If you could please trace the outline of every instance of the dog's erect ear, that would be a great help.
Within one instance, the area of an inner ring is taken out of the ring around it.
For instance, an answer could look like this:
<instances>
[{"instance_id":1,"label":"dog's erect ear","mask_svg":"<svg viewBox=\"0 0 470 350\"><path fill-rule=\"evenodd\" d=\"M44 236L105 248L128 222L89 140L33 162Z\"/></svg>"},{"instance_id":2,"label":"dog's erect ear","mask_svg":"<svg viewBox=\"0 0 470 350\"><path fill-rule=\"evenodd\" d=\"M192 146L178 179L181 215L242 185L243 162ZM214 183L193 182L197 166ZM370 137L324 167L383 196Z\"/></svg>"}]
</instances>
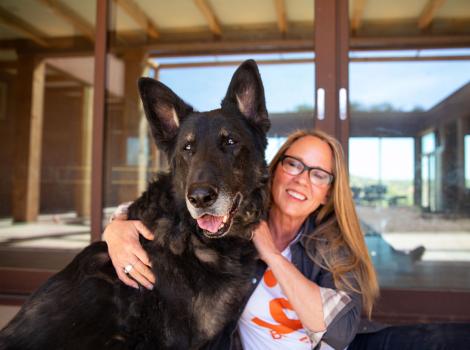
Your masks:
<instances>
[{"instance_id":1,"label":"dog's erect ear","mask_svg":"<svg viewBox=\"0 0 470 350\"><path fill-rule=\"evenodd\" d=\"M233 76L229 86L225 97L222 102L222 108L229 108L230 106L234 106L248 119L260 127L264 132L268 131L270 125L266 108L264 89L258 69L257 65L254 60L247 60L240 65Z\"/></svg>"},{"instance_id":2,"label":"dog's erect ear","mask_svg":"<svg viewBox=\"0 0 470 350\"><path fill-rule=\"evenodd\" d=\"M169 151L172 143L178 132L179 126L186 116L193 111L192 107L179 98L172 90L160 82L150 78L140 78L138 82L139 90L146 116L150 126L152 134L158 147L165 151Z\"/></svg>"}]
</instances>

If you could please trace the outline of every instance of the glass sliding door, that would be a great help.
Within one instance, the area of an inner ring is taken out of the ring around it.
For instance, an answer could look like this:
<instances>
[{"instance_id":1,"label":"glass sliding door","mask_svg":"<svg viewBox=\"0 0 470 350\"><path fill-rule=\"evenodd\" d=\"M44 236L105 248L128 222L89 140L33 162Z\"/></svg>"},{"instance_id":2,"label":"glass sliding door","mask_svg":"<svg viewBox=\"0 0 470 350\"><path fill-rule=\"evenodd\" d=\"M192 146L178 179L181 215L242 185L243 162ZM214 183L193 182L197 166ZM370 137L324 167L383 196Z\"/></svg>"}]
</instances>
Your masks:
<instances>
[{"instance_id":1,"label":"glass sliding door","mask_svg":"<svg viewBox=\"0 0 470 350\"><path fill-rule=\"evenodd\" d=\"M455 55L453 60L438 57L450 53L446 50L430 52L423 50L418 53L414 51L389 51L380 53L370 52L352 56L350 67L351 109L351 130L349 142L349 160L351 183L371 254L378 272L381 286L389 288L440 289L455 289L470 290L470 218L465 173L465 141L469 132L470 72L470 60ZM432 55L432 60L415 58Z\"/></svg>"},{"instance_id":2,"label":"glass sliding door","mask_svg":"<svg viewBox=\"0 0 470 350\"><path fill-rule=\"evenodd\" d=\"M351 187L371 257L377 270L382 293L378 315L391 321L416 320L468 320L469 309L470 291L470 194L468 184L470 117L470 42L464 38L470 34L470 27L456 25L459 21L470 17L470 7L458 1L438 2L431 8L426 1L413 2L403 1L390 2L381 0L359 1L349 0L350 45L348 74L349 80L349 127L347 142L342 141L348 152ZM436 300L446 307L436 307Z\"/></svg>"}]
</instances>

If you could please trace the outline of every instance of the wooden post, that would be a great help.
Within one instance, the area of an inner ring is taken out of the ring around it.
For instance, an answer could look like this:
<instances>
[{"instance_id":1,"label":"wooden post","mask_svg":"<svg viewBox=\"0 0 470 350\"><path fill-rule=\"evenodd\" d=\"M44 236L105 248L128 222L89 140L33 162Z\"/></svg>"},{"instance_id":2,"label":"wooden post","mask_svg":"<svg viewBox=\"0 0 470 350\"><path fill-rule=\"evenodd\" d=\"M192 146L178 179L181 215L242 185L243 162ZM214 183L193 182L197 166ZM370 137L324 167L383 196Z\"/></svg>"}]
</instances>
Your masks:
<instances>
[{"instance_id":1,"label":"wooden post","mask_svg":"<svg viewBox=\"0 0 470 350\"><path fill-rule=\"evenodd\" d=\"M413 205L417 207L422 207L422 158L421 135L414 135L414 158L415 162L414 173L414 188Z\"/></svg>"},{"instance_id":2,"label":"wooden post","mask_svg":"<svg viewBox=\"0 0 470 350\"><path fill-rule=\"evenodd\" d=\"M465 121L461 116L456 122L457 126L456 135L457 140L456 141L456 184L457 192L456 190L457 210L463 214L465 207L465 201L466 195L465 190L466 188L465 169ZM470 157L470 155L466 156Z\"/></svg>"},{"instance_id":3,"label":"wooden post","mask_svg":"<svg viewBox=\"0 0 470 350\"><path fill-rule=\"evenodd\" d=\"M144 192L147 186L147 176L149 165L149 134L148 125L140 98L137 96L138 100L139 112L139 144L138 167L138 177L137 196ZM148 76L150 69L147 65L143 72L142 76Z\"/></svg>"},{"instance_id":4,"label":"wooden post","mask_svg":"<svg viewBox=\"0 0 470 350\"><path fill-rule=\"evenodd\" d=\"M42 146L43 116L45 77L45 63L34 56L21 55L18 59L17 96L16 100L15 133L16 137L13 188L13 220L17 222L29 222L37 220L39 211L40 191L41 152Z\"/></svg>"},{"instance_id":5,"label":"wooden post","mask_svg":"<svg viewBox=\"0 0 470 350\"><path fill-rule=\"evenodd\" d=\"M139 139L139 152L138 157L137 172L132 172L132 179L137 181L137 185L133 194L138 196L146 188L147 156L142 154L147 137L147 125L146 120L142 121L143 113L137 86L138 79L145 74L146 68L145 62L146 60L146 54L141 50L129 50L123 57L125 63L124 110L123 116L124 118L122 138L123 153L121 158L123 165L127 166L126 161L127 151L127 141L131 136ZM134 198L129 198L130 192L125 187L118 192L122 193L119 197L121 201L127 201Z\"/></svg>"},{"instance_id":6,"label":"wooden post","mask_svg":"<svg viewBox=\"0 0 470 350\"><path fill-rule=\"evenodd\" d=\"M96 22L96 29L94 79L93 108L92 153L92 166L91 175L92 179L91 188L91 241L100 241L103 224L103 181L104 137L105 96L106 70L107 36L109 8L109 0L97 1Z\"/></svg>"},{"instance_id":7,"label":"wooden post","mask_svg":"<svg viewBox=\"0 0 470 350\"><path fill-rule=\"evenodd\" d=\"M156 147L155 142L152 136L151 143L151 151L152 167L153 171L157 170L159 171L163 170L167 168L166 162L164 158L164 156L160 150ZM153 78L157 80L159 80L160 71L159 66L155 66L157 67L153 67L154 71Z\"/></svg>"},{"instance_id":8,"label":"wooden post","mask_svg":"<svg viewBox=\"0 0 470 350\"><path fill-rule=\"evenodd\" d=\"M82 217L84 219L90 217L91 201L91 175L92 147L93 100L93 87L89 86L84 86L82 90L82 127L80 136L81 146L79 150L80 154L81 173L81 183L76 186L76 202L75 206L78 217Z\"/></svg>"},{"instance_id":9,"label":"wooden post","mask_svg":"<svg viewBox=\"0 0 470 350\"><path fill-rule=\"evenodd\" d=\"M349 46L349 31L348 0L315 0L315 52L316 62L315 66L316 88L316 102L315 127L327 132L340 140L347 156L347 151L349 132L348 98L349 94L348 82Z\"/></svg>"}]
</instances>

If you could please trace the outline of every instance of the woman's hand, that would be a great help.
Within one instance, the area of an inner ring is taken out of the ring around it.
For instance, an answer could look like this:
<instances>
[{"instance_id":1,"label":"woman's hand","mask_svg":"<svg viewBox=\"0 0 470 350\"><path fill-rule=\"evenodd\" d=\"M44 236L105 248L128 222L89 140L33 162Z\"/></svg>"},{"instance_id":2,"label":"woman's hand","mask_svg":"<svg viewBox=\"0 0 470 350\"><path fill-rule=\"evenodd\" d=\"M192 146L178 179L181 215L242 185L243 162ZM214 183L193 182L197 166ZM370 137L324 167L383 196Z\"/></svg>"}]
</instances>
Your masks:
<instances>
[{"instance_id":1,"label":"woman's hand","mask_svg":"<svg viewBox=\"0 0 470 350\"><path fill-rule=\"evenodd\" d=\"M259 225L255 230L253 234L253 242L260 255L260 257L263 261L269 265L270 258L276 255L279 255L280 253L275 244L268 225L267 221L262 221Z\"/></svg>"},{"instance_id":2,"label":"woman's hand","mask_svg":"<svg viewBox=\"0 0 470 350\"><path fill-rule=\"evenodd\" d=\"M150 268L151 266L148 256L139 241L139 234L149 240L153 240L154 236L145 226L142 222L134 220L121 220L115 219L107 226L103 234L103 240L108 244L108 251L115 269L120 280L130 287L138 288L136 281L148 289L152 289L155 282L155 278ZM124 271L124 266L133 265L131 270L127 275Z\"/></svg>"}]
</instances>

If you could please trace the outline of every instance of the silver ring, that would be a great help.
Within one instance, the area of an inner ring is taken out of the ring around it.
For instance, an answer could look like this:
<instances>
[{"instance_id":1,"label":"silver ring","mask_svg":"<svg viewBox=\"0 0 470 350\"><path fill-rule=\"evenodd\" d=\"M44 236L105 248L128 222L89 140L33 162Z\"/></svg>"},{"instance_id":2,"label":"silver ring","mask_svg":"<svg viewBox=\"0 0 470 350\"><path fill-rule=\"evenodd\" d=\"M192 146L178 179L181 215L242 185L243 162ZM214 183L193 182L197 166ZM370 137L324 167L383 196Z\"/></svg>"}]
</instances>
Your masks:
<instances>
[{"instance_id":1,"label":"silver ring","mask_svg":"<svg viewBox=\"0 0 470 350\"><path fill-rule=\"evenodd\" d=\"M129 274L133 268L133 265L131 264L127 264L123 269L123 270L125 274Z\"/></svg>"}]
</instances>

